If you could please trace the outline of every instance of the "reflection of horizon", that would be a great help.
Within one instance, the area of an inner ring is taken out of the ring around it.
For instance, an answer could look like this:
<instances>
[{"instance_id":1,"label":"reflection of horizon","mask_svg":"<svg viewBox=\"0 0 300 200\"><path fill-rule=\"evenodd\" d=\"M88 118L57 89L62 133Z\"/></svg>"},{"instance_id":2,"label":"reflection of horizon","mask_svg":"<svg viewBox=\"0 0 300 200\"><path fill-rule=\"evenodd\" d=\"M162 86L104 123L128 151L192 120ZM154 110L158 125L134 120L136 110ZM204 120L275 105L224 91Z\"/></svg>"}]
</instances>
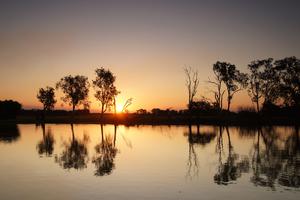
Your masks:
<instances>
[{"instance_id":1,"label":"reflection of horizon","mask_svg":"<svg viewBox=\"0 0 300 200\"><path fill-rule=\"evenodd\" d=\"M118 126L116 124L114 127L114 135L112 138L110 134L106 135L105 133L104 135L103 126L101 123L101 142L95 146L96 155L93 157L92 161L95 165L96 169L94 176L99 176L110 175L115 168L115 165L114 160L118 151L118 150L115 145L116 145L116 138L117 130Z\"/></svg>"},{"instance_id":2,"label":"reflection of horizon","mask_svg":"<svg viewBox=\"0 0 300 200\"><path fill-rule=\"evenodd\" d=\"M57 162L61 167L65 169L69 169L73 168L79 170L83 169L87 167L88 157L87 143L89 142L89 136L85 134L82 140L80 140L75 137L73 124L71 124L71 127L72 137L68 142L64 142L63 145L64 149L60 155L60 156L55 155L55 162Z\"/></svg>"},{"instance_id":3,"label":"reflection of horizon","mask_svg":"<svg viewBox=\"0 0 300 200\"><path fill-rule=\"evenodd\" d=\"M7 123L9 124L1 124L0 127L0 142L7 143L12 143L18 141L20 138L20 132L17 124L11 123Z\"/></svg>"},{"instance_id":4,"label":"reflection of horizon","mask_svg":"<svg viewBox=\"0 0 300 200\"><path fill-rule=\"evenodd\" d=\"M38 143L36 149L37 147L38 152L41 156L44 155L47 157L53 156L52 155L54 148L53 146L55 142L52 132L50 128L47 129L47 133L45 130L45 124L41 124L42 129L43 139L40 141Z\"/></svg>"}]
</instances>

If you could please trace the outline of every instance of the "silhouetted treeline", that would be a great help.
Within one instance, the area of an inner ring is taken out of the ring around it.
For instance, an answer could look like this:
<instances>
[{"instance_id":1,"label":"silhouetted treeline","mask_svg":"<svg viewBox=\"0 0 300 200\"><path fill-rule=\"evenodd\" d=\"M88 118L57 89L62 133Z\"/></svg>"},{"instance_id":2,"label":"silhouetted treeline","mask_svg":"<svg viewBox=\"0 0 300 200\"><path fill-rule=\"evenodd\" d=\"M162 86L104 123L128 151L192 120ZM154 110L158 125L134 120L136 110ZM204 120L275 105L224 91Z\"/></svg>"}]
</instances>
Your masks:
<instances>
[{"instance_id":1,"label":"silhouetted treeline","mask_svg":"<svg viewBox=\"0 0 300 200\"><path fill-rule=\"evenodd\" d=\"M186 80L186 84L188 92L188 104L187 106L190 113L211 111L213 112L217 110L220 112L224 111L223 102L225 96L227 99L227 104L226 109L228 113L235 94L243 90L247 91L256 109L255 111L270 114L284 114L288 113L294 115L300 112L300 60L295 57L288 57L274 61L272 58L252 61L248 66L249 73L243 73L233 64L226 62L217 61L213 66L214 78L208 82L212 87L211 91L214 96L214 101L209 101L204 98L197 100L196 95L198 91L198 86L199 82L198 77L198 73L190 68L185 68Z\"/></svg>"},{"instance_id":2,"label":"silhouetted treeline","mask_svg":"<svg viewBox=\"0 0 300 200\"><path fill-rule=\"evenodd\" d=\"M19 115L19 111L20 113L22 107L20 103L16 101L10 100L3 100L5 101L0 101L0 118L2 119L6 119L15 118L18 113Z\"/></svg>"},{"instance_id":3,"label":"silhouetted treeline","mask_svg":"<svg viewBox=\"0 0 300 200\"><path fill-rule=\"evenodd\" d=\"M188 92L188 98L187 109L181 110L153 108L150 112L142 108L138 110L133 115L128 115L127 109L132 103L132 98L127 99L123 107L122 112L124 117L116 116L117 95L120 93L115 86L116 76L109 70L102 67L95 70L96 76L92 83L96 91L95 96L100 103L101 114L98 121L111 123L112 121L124 123L168 123L172 124L187 123L188 119L192 123L196 123L208 121L214 123L232 122L237 121L239 117L253 121L269 119L269 122L275 119L279 121L299 118L300 112L300 61L295 57L289 57L274 61L272 58L252 61L248 66L248 73L243 73L233 64L226 62L217 61L213 66L214 78L207 82L212 85L211 91L214 95L214 100L203 97L197 99L199 80L197 71L190 68L185 68L186 80L186 84ZM72 106L72 111L73 115L87 115L89 112L89 102L88 97L90 84L87 77L78 75L74 76L69 75L62 78L56 85L56 89L62 90L63 94L62 100ZM10 101L0 101L0 117L5 119L14 118L19 113L26 116L35 115L36 122L44 122L47 114L52 118L52 122L58 121L52 117L55 115L61 115L65 114L68 117L69 112L60 110L58 111L53 110L56 102L55 95L55 88L49 87L39 89L37 96L38 100L43 104L43 110L37 111L23 111L20 113L21 106L18 102ZM240 108L236 114L230 110L235 94L243 90L247 91L253 103L254 107ZM112 116L106 115L108 111L113 111L115 119L111 120ZM67 118L58 120L59 121L71 122L71 119ZM227 105L223 106L224 102L223 98L227 98ZM83 110L76 109L79 105L83 105Z\"/></svg>"}]
</instances>

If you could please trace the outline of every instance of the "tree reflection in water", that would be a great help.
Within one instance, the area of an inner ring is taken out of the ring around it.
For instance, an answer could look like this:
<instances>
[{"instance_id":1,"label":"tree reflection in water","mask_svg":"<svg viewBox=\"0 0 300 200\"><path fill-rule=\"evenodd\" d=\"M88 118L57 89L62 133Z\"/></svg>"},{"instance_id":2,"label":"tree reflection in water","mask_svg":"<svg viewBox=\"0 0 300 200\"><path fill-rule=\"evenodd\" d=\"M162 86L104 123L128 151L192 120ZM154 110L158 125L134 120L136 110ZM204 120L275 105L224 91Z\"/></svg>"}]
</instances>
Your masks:
<instances>
[{"instance_id":1,"label":"tree reflection in water","mask_svg":"<svg viewBox=\"0 0 300 200\"><path fill-rule=\"evenodd\" d=\"M299 127L295 127L295 129L292 135L286 140L285 147L286 162L283 163L282 169L278 180L279 184L284 186L291 187L299 188L300 186L300 142Z\"/></svg>"},{"instance_id":2,"label":"tree reflection in water","mask_svg":"<svg viewBox=\"0 0 300 200\"><path fill-rule=\"evenodd\" d=\"M214 179L215 183L222 185L226 185L232 183L242 176L240 175L249 171L249 161L247 157L240 159L240 157L236 152L235 154L234 150L230 136L229 128L227 127L225 128L226 130L228 141L228 152L226 161L223 164L222 157L224 155L223 140L223 127L219 127L219 132L217 140L217 148L216 146L217 153L219 157L218 162L218 168L217 172L214 176Z\"/></svg>"},{"instance_id":3,"label":"tree reflection in water","mask_svg":"<svg viewBox=\"0 0 300 200\"><path fill-rule=\"evenodd\" d=\"M278 133L274 127L269 127L265 128L259 128L257 132L257 136L256 143L254 146L254 152L252 158L253 177L252 175L251 180L256 186L270 187L272 190L276 190L275 184L277 183L282 186L300 188L300 152L299 133L299 129L300 128L296 127L291 135L289 135L287 139L283 141L280 138L280 133Z\"/></svg>"},{"instance_id":4,"label":"tree reflection in water","mask_svg":"<svg viewBox=\"0 0 300 200\"><path fill-rule=\"evenodd\" d=\"M40 141L38 143L36 147L38 152L40 156L45 155L47 157L52 156L52 155L54 148L53 146L55 142L53 135L50 128L47 129L47 133L45 130L45 123L41 124L43 135L43 139Z\"/></svg>"},{"instance_id":5,"label":"tree reflection in water","mask_svg":"<svg viewBox=\"0 0 300 200\"><path fill-rule=\"evenodd\" d=\"M60 156L55 156L55 162L57 162L61 167L65 169L69 169L73 168L79 170L87 167L88 157L87 144L89 141L89 137L85 134L82 140L80 140L75 138L73 124L71 124L72 139L67 142L64 142L63 145L64 148Z\"/></svg>"},{"instance_id":6,"label":"tree reflection in water","mask_svg":"<svg viewBox=\"0 0 300 200\"><path fill-rule=\"evenodd\" d=\"M187 165L187 176L191 178L198 175L199 169L199 165L198 156L194 146L199 145L203 146L211 142L217 135L216 144L216 153L218 157L217 171L213 177L215 183L219 185L227 185L235 182L241 177L243 173L251 173L250 181L256 186L268 187L276 191L276 185L279 185L291 188L300 188L300 142L299 127L294 127L292 134L289 134L284 131L282 133L278 127L240 127L237 129L240 137L248 139L254 139L254 144L251 149L249 156L242 155L235 151L231 136L230 128L221 126L215 129L214 133L201 133L198 125L196 134L192 132L192 126L189 125L188 132L183 135L188 136L189 149ZM225 149L224 136L226 133L228 146Z\"/></svg>"},{"instance_id":7,"label":"tree reflection in water","mask_svg":"<svg viewBox=\"0 0 300 200\"><path fill-rule=\"evenodd\" d=\"M0 142L7 143L11 143L15 142L20 139L20 134L19 129L17 124L12 123L8 123L6 124L0 124Z\"/></svg>"},{"instance_id":8,"label":"tree reflection in water","mask_svg":"<svg viewBox=\"0 0 300 200\"><path fill-rule=\"evenodd\" d=\"M108 135L104 134L103 130L103 126L101 123L101 142L95 146L96 155L93 157L92 161L95 165L96 169L95 174L94 172L95 176L102 176L111 174L112 170L116 167L115 166L114 160L118 151L118 150L115 146L116 141L117 127L115 124L114 129L114 134L113 138L109 133Z\"/></svg>"},{"instance_id":9,"label":"tree reflection in water","mask_svg":"<svg viewBox=\"0 0 300 200\"><path fill-rule=\"evenodd\" d=\"M195 133L192 132L192 127L190 124L188 128L188 133L183 134L188 137L189 149L187 165L187 172L186 177L193 178L191 177L198 176L199 168L197 151L196 153L195 149L195 145L205 146L205 145L210 143L216 136L216 134L213 130L212 132L208 131L204 132L200 132L200 125L197 125L197 132Z\"/></svg>"}]
</instances>

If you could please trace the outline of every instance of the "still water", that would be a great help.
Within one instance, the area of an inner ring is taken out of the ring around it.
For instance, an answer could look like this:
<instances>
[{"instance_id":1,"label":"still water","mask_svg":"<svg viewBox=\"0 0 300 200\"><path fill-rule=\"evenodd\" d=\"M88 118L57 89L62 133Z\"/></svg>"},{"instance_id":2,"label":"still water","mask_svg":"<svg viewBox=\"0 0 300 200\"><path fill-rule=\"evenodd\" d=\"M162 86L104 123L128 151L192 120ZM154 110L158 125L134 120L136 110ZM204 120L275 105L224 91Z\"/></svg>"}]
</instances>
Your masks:
<instances>
[{"instance_id":1,"label":"still water","mask_svg":"<svg viewBox=\"0 0 300 200\"><path fill-rule=\"evenodd\" d=\"M135 126L91 125L69 124L59 125L49 124L36 126L38 125L0 125L0 199L138 199L283 199L300 199L300 131L294 127L270 127L254 128L203 126Z\"/></svg>"}]
</instances>

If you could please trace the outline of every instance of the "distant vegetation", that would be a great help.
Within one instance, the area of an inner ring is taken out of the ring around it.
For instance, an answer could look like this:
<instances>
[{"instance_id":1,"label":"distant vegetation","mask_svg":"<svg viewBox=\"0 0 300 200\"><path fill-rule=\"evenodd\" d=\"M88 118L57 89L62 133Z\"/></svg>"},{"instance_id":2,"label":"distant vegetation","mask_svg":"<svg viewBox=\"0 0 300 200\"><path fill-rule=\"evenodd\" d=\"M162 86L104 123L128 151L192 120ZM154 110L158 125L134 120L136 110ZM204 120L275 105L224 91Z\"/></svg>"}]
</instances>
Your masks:
<instances>
[{"instance_id":1,"label":"distant vegetation","mask_svg":"<svg viewBox=\"0 0 300 200\"><path fill-rule=\"evenodd\" d=\"M6 119L15 118L16 116L20 111L22 107L21 104L15 101L9 100L3 100L5 101L0 101L0 118L2 119Z\"/></svg>"},{"instance_id":2,"label":"distant vegetation","mask_svg":"<svg viewBox=\"0 0 300 200\"><path fill-rule=\"evenodd\" d=\"M288 57L286 58L274 61L272 58L252 61L248 66L249 73L243 73L239 71L235 65L225 62L216 62L213 66L214 78L207 82L213 86L212 91L214 95L214 100L210 101L205 98L197 101L194 100L197 92L198 84L198 77L197 73L188 68L185 69L187 84L186 84L188 92L188 109L192 112L197 112L207 110L223 110L223 99L225 95L227 98L227 110L229 113L234 94L244 89L247 90L252 101L256 106L256 111L265 113L272 112L278 112L282 109L286 112L300 112L300 60L295 57Z\"/></svg>"},{"instance_id":3,"label":"distant vegetation","mask_svg":"<svg viewBox=\"0 0 300 200\"><path fill-rule=\"evenodd\" d=\"M187 97L187 109L179 110L168 109L164 110L157 108L152 109L150 112L142 108L136 111L135 115L174 116L183 115L196 116L222 116L227 115L226 119L234 114L230 109L236 93L246 90L253 103L254 107L249 106L245 108L240 107L236 113L242 117L255 119L257 114L264 117L269 116L284 116L288 118L300 115L300 60L295 57L288 57L278 60L274 60L270 58L252 61L248 66L248 73L241 72L235 65L228 62L223 62L217 61L212 68L214 75L207 82L214 99L212 100L205 97L197 98L199 82L198 71L187 66L184 70L186 79ZM56 84L56 89L62 91L64 95L61 99L72 107L73 114L88 114L90 102L88 98L90 90L90 84L87 77L80 75L73 76L69 75L60 79ZM92 81L92 85L95 91L94 95L100 103L101 116L103 117L106 112L112 111L116 114L117 97L121 92L115 87L116 76L108 69L102 67L95 70L96 77ZM48 86L39 90L37 96L38 99L43 105L42 118L36 118L44 120L45 113L49 113L61 115L63 111L52 111L57 101L55 98L55 88ZM0 106L0 112L1 118L14 118L21 110L21 103L11 101L1 101ZM127 109L132 103L132 98L128 98L123 107L122 111L127 113ZM83 106L83 110L79 110L79 106ZM224 105L224 98L226 98L226 105ZM30 112L21 111L25 113L30 114Z\"/></svg>"}]
</instances>

